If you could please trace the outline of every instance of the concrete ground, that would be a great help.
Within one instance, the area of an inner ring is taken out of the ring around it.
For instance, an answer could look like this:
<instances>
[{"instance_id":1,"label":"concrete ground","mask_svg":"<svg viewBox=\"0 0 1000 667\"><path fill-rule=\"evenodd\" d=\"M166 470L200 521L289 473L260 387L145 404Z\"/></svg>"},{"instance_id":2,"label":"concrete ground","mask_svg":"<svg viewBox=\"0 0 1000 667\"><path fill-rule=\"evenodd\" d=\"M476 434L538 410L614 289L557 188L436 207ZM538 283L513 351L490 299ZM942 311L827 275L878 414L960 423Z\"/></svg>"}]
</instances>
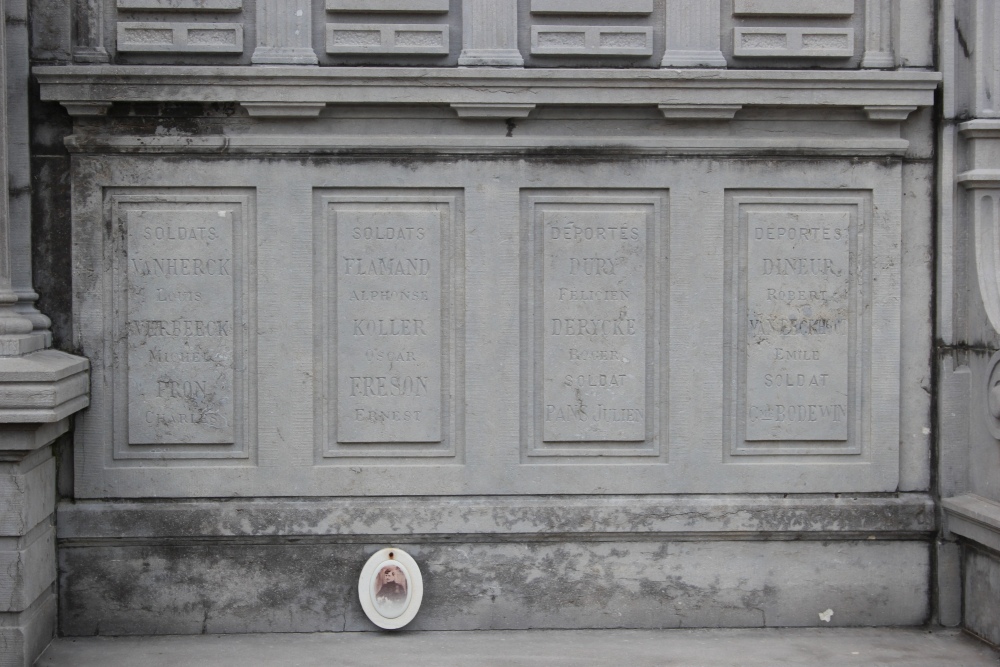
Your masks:
<instances>
[{"instance_id":1,"label":"concrete ground","mask_svg":"<svg viewBox=\"0 0 1000 667\"><path fill-rule=\"evenodd\" d=\"M528 631L220 635L107 638L64 638L56 640L37 662L35 667L248 667L277 665L282 667L357 666L455 667L613 665L617 667L707 667L793 666L875 667L889 664L908 667L999 667L1000 655L987 646L959 632L949 630L852 628L848 629L676 630Z\"/></svg>"}]
</instances>

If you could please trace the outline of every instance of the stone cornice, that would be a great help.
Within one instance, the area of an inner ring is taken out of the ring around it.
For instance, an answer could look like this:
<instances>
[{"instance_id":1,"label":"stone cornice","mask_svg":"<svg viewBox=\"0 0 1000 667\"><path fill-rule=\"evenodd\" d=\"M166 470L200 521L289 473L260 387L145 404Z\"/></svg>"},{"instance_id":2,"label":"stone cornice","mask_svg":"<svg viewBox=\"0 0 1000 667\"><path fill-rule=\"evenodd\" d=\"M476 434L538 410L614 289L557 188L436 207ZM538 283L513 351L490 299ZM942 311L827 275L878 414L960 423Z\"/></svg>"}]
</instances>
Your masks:
<instances>
[{"instance_id":1,"label":"stone cornice","mask_svg":"<svg viewBox=\"0 0 1000 667\"><path fill-rule=\"evenodd\" d=\"M658 106L669 105L828 107L874 108L883 120L888 108L901 111L890 119L899 121L911 108L929 106L941 78L938 73L923 71L893 71L636 69L381 68L106 66L44 66L34 68L43 99L58 101L70 108L117 102L178 102L304 104L407 104L496 105Z\"/></svg>"},{"instance_id":2,"label":"stone cornice","mask_svg":"<svg viewBox=\"0 0 1000 667\"><path fill-rule=\"evenodd\" d=\"M926 494L864 495L836 498L825 495L742 495L724 496L696 495L687 496L471 497L294 499L290 498L214 501L79 501L59 507L58 534L62 541L136 540L216 537L225 538L331 538L367 540L377 536L415 535L502 539L588 538L603 535L668 536L672 539L713 536L725 539L788 539L795 536L812 539L904 539L927 535L936 529L933 500Z\"/></svg>"},{"instance_id":3,"label":"stone cornice","mask_svg":"<svg viewBox=\"0 0 1000 667\"><path fill-rule=\"evenodd\" d=\"M941 504L947 519L947 531L973 541L1000 552L1000 503L974 494L942 499Z\"/></svg>"}]
</instances>

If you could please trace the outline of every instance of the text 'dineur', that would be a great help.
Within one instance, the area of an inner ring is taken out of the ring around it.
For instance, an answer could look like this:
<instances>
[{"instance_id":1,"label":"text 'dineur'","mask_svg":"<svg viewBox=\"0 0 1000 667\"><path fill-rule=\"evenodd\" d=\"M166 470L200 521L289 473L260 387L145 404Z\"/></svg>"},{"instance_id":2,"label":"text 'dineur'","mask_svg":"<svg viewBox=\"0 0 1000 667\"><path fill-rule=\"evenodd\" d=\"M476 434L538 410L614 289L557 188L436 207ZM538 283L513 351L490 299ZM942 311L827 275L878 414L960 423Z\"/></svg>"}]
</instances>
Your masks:
<instances>
[{"instance_id":1,"label":"text 'dineur'","mask_svg":"<svg viewBox=\"0 0 1000 667\"><path fill-rule=\"evenodd\" d=\"M848 439L848 401L851 312L851 214L845 211L748 211L746 235L746 441L844 441Z\"/></svg>"}]
</instances>

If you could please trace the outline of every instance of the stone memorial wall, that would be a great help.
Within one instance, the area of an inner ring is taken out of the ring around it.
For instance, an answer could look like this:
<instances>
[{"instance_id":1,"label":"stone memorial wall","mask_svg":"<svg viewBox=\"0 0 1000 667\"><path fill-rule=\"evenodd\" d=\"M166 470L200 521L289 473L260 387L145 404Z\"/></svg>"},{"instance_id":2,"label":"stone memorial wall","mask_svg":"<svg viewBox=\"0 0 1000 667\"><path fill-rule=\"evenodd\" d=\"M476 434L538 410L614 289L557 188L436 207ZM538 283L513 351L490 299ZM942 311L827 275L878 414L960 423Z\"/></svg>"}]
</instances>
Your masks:
<instances>
[{"instance_id":1,"label":"stone memorial wall","mask_svg":"<svg viewBox=\"0 0 1000 667\"><path fill-rule=\"evenodd\" d=\"M934 2L886 0L408 0L76 0L68 12L35 0L37 14L64 18L34 41L42 131L62 124L72 224L72 322L54 333L92 362L91 407L75 420L72 499L59 507L60 625L65 634L371 630L352 588L366 559L383 547L406 549L424 572L422 609L408 628L916 625L947 617L932 591L941 570L931 464L937 425L932 413L935 120Z\"/></svg>"}]
</instances>

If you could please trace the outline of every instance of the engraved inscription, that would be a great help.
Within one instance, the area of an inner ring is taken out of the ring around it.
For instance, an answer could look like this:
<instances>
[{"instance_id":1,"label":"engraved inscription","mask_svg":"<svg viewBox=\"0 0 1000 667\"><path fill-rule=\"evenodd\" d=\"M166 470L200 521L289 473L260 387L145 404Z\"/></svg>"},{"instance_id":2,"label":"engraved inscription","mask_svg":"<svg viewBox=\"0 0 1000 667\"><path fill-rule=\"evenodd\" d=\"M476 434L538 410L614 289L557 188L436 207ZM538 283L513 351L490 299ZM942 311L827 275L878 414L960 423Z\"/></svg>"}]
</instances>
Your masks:
<instances>
[{"instance_id":1,"label":"engraved inscription","mask_svg":"<svg viewBox=\"0 0 1000 667\"><path fill-rule=\"evenodd\" d=\"M751 441L840 441L848 439L848 355L850 314L850 214L842 211L787 211L752 211L747 213L747 269L746 440Z\"/></svg>"},{"instance_id":2,"label":"engraved inscription","mask_svg":"<svg viewBox=\"0 0 1000 667\"><path fill-rule=\"evenodd\" d=\"M542 211L542 227L544 255L542 286L543 320L543 440L552 442L619 441L643 441L646 437L646 254L647 232L646 213L637 210L564 208Z\"/></svg>"},{"instance_id":3,"label":"engraved inscription","mask_svg":"<svg viewBox=\"0 0 1000 667\"><path fill-rule=\"evenodd\" d=\"M233 444L234 316L233 215L230 210L190 211L129 211L127 217L127 324L129 381L128 406L130 444Z\"/></svg>"},{"instance_id":4,"label":"engraved inscription","mask_svg":"<svg viewBox=\"0 0 1000 667\"><path fill-rule=\"evenodd\" d=\"M439 442L442 437L442 390L441 215L438 211L390 208L335 208L336 224L338 412L337 441L346 443Z\"/></svg>"}]
</instances>

